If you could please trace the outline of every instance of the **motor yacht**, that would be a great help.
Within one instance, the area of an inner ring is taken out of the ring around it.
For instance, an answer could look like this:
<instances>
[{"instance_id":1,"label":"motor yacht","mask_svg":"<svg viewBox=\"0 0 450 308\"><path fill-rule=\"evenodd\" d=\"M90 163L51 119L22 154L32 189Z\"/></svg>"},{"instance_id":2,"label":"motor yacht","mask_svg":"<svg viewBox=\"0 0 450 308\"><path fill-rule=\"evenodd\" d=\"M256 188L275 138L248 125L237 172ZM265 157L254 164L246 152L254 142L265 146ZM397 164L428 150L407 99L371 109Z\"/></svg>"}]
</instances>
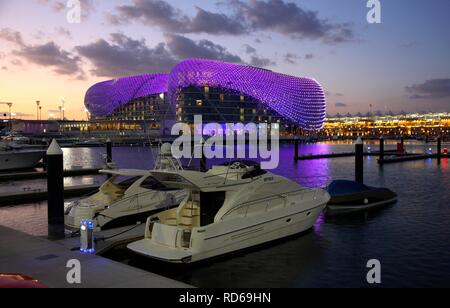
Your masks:
<instances>
[{"instance_id":1,"label":"motor yacht","mask_svg":"<svg viewBox=\"0 0 450 308\"><path fill-rule=\"evenodd\" d=\"M147 217L158 212L172 208L179 205L182 200L187 196L187 191L182 189L170 188L157 181L149 170L135 170L127 169L109 170L101 170L100 172L109 176L108 180L102 184L98 192L82 199L67 203L65 206L65 224L67 229L75 231L79 230L81 220L93 219L97 230L104 230L122 226L130 225L140 222L145 222ZM171 171L176 172L183 169L180 161L171 156L170 144L166 144L161 147L160 153L157 157L155 164L155 171Z\"/></svg>"},{"instance_id":2,"label":"motor yacht","mask_svg":"<svg viewBox=\"0 0 450 308\"><path fill-rule=\"evenodd\" d=\"M152 216L147 220L144 239L129 244L127 248L138 254L171 263L191 263L234 252L303 232L311 228L330 199L329 193L322 189L312 189L304 187L292 181L261 169L258 163L240 161L214 167L205 173L195 171L163 172L153 172L153 177L168 187L188 189L188 194L178 207Z\"/></svg>"},{"instance_id":3,"label":"motor yacht","mask_svg":"<svg viewBox=\"0 0 450 308\"><path fill-rule=\"evenodd\" d=\"M42 150L26 149L19 145L12 143L0 142L0 171L6 171L26 169L30 169L36 167L41 160L45 156L46 151Z\"/></svg>"}]
</instances>

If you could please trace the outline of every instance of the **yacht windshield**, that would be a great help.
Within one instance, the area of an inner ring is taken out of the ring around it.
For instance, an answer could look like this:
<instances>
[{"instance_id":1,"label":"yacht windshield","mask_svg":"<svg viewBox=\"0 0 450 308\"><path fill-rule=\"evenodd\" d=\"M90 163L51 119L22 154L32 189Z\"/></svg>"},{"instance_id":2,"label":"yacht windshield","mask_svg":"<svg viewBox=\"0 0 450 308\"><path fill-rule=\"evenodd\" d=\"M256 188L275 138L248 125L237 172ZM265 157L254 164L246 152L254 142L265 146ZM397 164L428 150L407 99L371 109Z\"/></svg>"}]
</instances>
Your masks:
<instances>
[{"instance_id":1,"label":"yacht windshield","mask_svg":"<svg viewBox=\"0 0 450 308\"><path fill-rule=\"evenodd\" d=\"M111 180L112 183L121 189L127 190L125 189L127 189L141 177L133 177L119 176Z\"/></svg>"}]
</instances>

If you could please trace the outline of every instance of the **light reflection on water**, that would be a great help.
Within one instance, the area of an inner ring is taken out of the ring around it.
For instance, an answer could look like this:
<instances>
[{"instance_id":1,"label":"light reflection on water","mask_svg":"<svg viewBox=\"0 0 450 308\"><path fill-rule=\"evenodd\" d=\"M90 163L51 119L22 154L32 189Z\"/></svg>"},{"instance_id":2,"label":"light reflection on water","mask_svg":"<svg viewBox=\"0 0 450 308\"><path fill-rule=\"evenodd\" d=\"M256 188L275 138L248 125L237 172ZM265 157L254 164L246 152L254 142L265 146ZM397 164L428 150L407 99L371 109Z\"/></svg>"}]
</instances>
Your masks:
<instances>
[{"instance_id":1,"label":"light reflection on water","mask_svg":"<svg viewBox=\"0 0 450 308\"><path fill-rule=\"evenodd\" d=\"M450 287L450 225L450 176L448 160L443 158L439 166L437 160L426 160L387 165L380 168L374 158L365 160L365 178L368 185L389 187L399 194L399 203L378 212L349 218L325 218L322 214L310 232L270 245L196 266L180 268L169 266L121 251L114 252L108 257L201 287L317 287L332 286L345 287L366 286L366 264L369 259L378 258L382 263L383 286L433 286ZM331 179L352 179L354 175L354 158L343 158L293 162L294 147L285 143L281 148L280 166L275 172L310 187L322 187L327 185ZM46 235L46 204L8 208L0 208L0 223L37 235ZM114 148L114 159L122 168L150 168L152 163L150 149L136 148ZM86 159L85 167L94 167L101 163L102 148L65 150L67 166L81 164ZM345 152L353 150L351 143L335 143L302 145L301 154L314 153ZM420 153L430 145L406 143L408 150ZM377 151L377 141L373 143L372 151ZM386 148L395 147L394 143Z\"/></svg>"}]
</instances>

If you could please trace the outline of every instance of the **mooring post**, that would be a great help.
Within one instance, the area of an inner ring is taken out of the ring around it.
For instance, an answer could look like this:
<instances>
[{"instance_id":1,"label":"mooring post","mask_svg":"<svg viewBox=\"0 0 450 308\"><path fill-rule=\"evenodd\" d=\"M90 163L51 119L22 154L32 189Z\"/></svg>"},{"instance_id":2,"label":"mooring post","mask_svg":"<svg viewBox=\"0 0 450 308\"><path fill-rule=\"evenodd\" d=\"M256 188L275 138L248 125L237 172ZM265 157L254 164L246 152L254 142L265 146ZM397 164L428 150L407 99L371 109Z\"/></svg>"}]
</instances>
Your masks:
<instances>
[{"instance_id":1,"label":"mooring post","mask_svg":"<svg viewBox=\"0 0 450 308\"><path fill-rule=\"evenodd\" d=\"M207 164L207 159L205 154L204 147L205 141L204 143L203 137L200 143L201 149L200 172L206 172L208 171Z\"/></svg>"},{"instance_id":2,"label":"mooring post","mask_svg":"<svg viewBox=\"0 0 450 308\"><path fill-rule=\"evenodd\" d=\"M385 141L383 136L380 137L379 155L379 163L382 164L383 164L384 160L384 149Z\"/></svg>"},{"instance_id":3,"label":"mooring post","mask_svg":"<svg viewBox=\"0 0 450 308\"><path fill-rule=\"evenodd\" d=\"M364 182L364 144L361 137L358 137L357 141L355 143L355 181L358 183L363 184Z\"/></svg>"},{"instance_id":4,"label":"mooring post","mask_svg":"<svg viewBox=\"0 0 450 308\"><path fill-rule=\"evenodd\" d=\"M64 216L64 187L63 164L63 152L56 140L53 140L47 152L47 180L48 202L48 237L53 240L63 239L65 237Z\"/></svg>"},{"instance_id":5,"label":"mooring post","mask_svg":"<svg viewBox=\"0 0 450 308\"><path fill-rule=\"evenodd\" d=\"M113 162L112 155L112 142L109 138L106 142L107 154L107 163L111 163Z\"/></svg>"},{"instance_id":6,"label":"mooring post","mask_svg":"<svg viewBox=\"0 0 450 308\"><path fill-rule=\"evenodd\" d=\"M440 135L437 140L437 155L438 159L442 158L442 138Z\"/></svg>"},{"instance_id":7,"label":"mooring post","mask_svg":"<svg viewBox=\"0 0 450 308\"><path fill-rule=\"evenodd\" d=\"M46 171L47 171L47 154L45 153L42 160L43 166L43 170Z\"/></svg>"},{"instance_id":8,"label":"mooring post","mask_svg":"<svg viewBox=\"0 0 450 308\"><path fill-rule=\"evenodd\" d=\"M295 150L294 159L296 162L299 158L299 140L297 135L295 138Z\"/></svg>"}]
</instances>

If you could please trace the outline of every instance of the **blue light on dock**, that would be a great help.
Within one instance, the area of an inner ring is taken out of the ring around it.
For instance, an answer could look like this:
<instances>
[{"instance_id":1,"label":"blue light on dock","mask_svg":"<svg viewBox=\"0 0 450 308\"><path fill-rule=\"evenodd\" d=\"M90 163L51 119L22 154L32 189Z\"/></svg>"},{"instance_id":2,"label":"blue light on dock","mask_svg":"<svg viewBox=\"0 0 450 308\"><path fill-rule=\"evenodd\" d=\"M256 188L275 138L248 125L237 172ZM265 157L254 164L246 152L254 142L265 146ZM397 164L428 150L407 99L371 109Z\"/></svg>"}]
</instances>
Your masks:
<instances>
[{"instance_id":1,"label":"blue light on dock","mask_svg":"<svg viewBox=\"0 0 450 308\"><path fill-rule=\"evenodd\" d=\"M95 225L93 220L88 219L86 220L81 220L80 225L80 241L81 245L80 248L80 252L84 253L93 254L95 253L95 246L94 227Z\"/></svg>"}]
</instances>

